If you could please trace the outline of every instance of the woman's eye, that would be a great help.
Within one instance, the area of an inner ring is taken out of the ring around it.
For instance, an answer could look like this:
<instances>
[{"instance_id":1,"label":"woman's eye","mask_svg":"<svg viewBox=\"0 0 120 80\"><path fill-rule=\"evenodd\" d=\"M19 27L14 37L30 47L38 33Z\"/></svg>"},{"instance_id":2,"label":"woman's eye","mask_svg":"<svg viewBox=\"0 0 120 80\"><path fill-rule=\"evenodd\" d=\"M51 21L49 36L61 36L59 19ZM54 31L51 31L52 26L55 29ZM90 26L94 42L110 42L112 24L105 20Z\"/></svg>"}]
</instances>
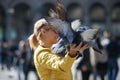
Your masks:
<instances>
[{"instance_id":1,"label":"woman's eye","mask_svg":"<svg viewBox=\"0 0 120 80\"><path fill-rule=\"evenodd\" d=\"M57 31L52 29L53 32L57 34Z\"/></svg>"}]
</instances>

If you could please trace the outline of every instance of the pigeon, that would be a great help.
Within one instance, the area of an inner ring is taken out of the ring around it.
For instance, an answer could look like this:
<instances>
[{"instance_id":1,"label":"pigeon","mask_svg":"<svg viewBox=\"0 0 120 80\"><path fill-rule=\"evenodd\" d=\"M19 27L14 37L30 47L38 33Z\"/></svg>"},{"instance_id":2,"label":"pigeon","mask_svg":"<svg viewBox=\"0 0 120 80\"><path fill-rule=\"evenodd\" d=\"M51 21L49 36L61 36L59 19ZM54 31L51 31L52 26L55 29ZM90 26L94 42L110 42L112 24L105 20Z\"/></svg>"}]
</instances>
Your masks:
<instances>
[{"instance_id":1,"label":"pigeon","mask_svg":"<svg viewBox=\"0 0 120 80\"><path fill-rule=\"evenodd\" d=\"M50 21L48 22L54 22L52 23L56 26L51 26L54 27L59 34L60 35L58 41L58 43L54 44L52 47L52 52L55 53L65 53L66 45L70 44L69 45L74 43L78 45L81 41L85 44L87 44L92 47L93 47L93 49L99 52L100 53L101 53L98 47L96 42L95 41L96 38L99 31L99 29L93 29L85 26L81 27L81 24L77 22L76 24L76 20L72 22L72 25L71 25L68 23L60 19L49 17L48 17L45 19ZM80 25L75 25L78 24Z\"/></svg>"},{"instance_id":2,"label":"pigeon","mask_svg":"<svg viewBox=\"0 0 120 80\"><path fill-rule=\"evenodd\" d=\"M64 7L63 2L62 4L61 0L57 0L57 1L55 9L50 9L49 13L50 17L46 18L50 20L48 21L52 20L50 21L55 23L53 24L57 26L54 26L54 27L58 32L60 36L58 40L58 43L54 44L51 48L53 53L59 54L60 52L63 55L65 55L66 51L66 45L70 45L74 43L78 45L81 41L85 44L87 44L91 47L96 51L100 53L102 53L97 45L96 40L97 36L99 32L99 29L93 29L89 27L85 26L82 26L80 20L78 19L71 22L69 22L67 21L66 12L67 12Z\"/></svg>"},{"instance_id":3,"label":"pigeon","mask_svg":"<svg viewBox=\"0 0 120 80\"><path fill-rule=\"evenodd\" d=\"M87 44L91 47L96 51L102 54L101 50L100 49L97 44L96 39L99 37L97 36L99 32L99 29L93 29L89 27L85 26L83 26L82 28L81 23L79 19L76 20L74 20L71 24L72 29L74 32L74 37L75 35L73 42L72 43L80 44L78 43L81 41L83 41L85 45L86 44Z\"/></svg>"},{"instance_id":4,"label":"pigeon","mask_svg":"<svg viewBox=\"0 0 120 80\"><path fill-rule=\"evenodd\" d=\"M71 29L69 24L67 22L63 21L60 19L49 17L44 18L47 20L49 20L49 22L51 22L55 25L57 26L53 26L51 27L55 28L59 35L58 42L57 43L53 45L51 49L52 49L52 53L58 54L61 53L63 55L65 55L66 51L66 45L71 44L74 38L74 35L72 29Z\"/></svg>"}]
</instances>

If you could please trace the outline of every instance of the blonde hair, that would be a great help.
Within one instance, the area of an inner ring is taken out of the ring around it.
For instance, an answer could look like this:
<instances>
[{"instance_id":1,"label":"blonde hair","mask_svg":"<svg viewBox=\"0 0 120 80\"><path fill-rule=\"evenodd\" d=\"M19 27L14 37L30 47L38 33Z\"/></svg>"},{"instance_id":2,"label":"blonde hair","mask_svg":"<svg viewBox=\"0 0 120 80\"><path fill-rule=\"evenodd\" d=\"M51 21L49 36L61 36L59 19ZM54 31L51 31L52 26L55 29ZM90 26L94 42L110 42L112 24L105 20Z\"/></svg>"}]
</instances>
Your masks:
<instances>
[{"instance_id":1,"label":"blonde hair","mask_svg":"<svg viewBox=\"0 0 120 80\"><path fill-rule=\"evenodd\" d=\"M38 40L42 40L42 36L40 30L42 29L40 28L47 30L49 30L51 28L55 29L56 31L60 33L60 34L65 36L68 32L67 32L69 28L68 24L65 22L59 19L54 18L50 17L45 17L47 18L43 18L37 21L34 25L34 31L32 35L30 35L29 40L30 47L34 49L35 50L38 46L39 45Z\"/></svg>"},{"instance_id":2,"label":"blonde hair","mask_svg":"<svg viewBox=\"0 0 120 80\"><path fill-rule=\"evenodd\" d=\"M28 37L30 46L34 51L38 46L39 44L38 40L39 40L41 36L40 35L40 29L45 25L49 23L43 18L39 20L34 24L34 30L33 34L31 34L29 38Z\"/></svg>"}]
</instances>

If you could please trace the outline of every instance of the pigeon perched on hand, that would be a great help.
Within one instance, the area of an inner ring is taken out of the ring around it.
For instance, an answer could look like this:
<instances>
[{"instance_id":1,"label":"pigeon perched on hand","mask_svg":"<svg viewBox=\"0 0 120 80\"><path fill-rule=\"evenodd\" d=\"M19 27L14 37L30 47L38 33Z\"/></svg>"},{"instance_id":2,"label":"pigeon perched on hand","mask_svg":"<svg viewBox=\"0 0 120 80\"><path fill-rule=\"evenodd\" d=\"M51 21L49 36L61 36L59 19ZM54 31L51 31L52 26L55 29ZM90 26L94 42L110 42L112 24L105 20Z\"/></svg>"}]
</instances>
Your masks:
<instances>
[{"instance_id":1,"label":"pigeon perched on hand","mask_svg":"<svg viewBox=\"0 0 120 80\"><path fill-rule=\"evenodd\" d=\"M83 42L86 44L87 44L92 47L94 47L92 48L100 52L101 53L99 50L95 41L96 36L99 30L100 29L92 29L85 26L81 27L81 25L77 26L79 25L74 24L74 28L73 26L70 26L70 24L66 22L59 19L55 18L54 18L49 17L45 19L50 19L48 20L55 23L53 24L57 26L53 26L58 32L60 35L58 43L54 44L52 47L52 52L55 53L63 53L64 50L65 52L66 45L69 44L74 44L72 43L78 44L82 41Z\"/></svg>"},{"instance_id":2,"label":"pigeon perched on hand","mask_svg":"<svg viewBox=\"0 0 120 80\"><path fill-rule=\"evenodd\" d=\"M99 29L94 29L84 26L82 27L81 25L80 20L76 19L78 20L74 20L71 24L72 29L74 33L74 37L75 35L73 42L72 43L80 44L79 43L80 41L84 41L82 42L86 43L96 51L100 53L102 53L99 48L96 41L98 32L99 32Z\"/></svg>"}]
</instances>

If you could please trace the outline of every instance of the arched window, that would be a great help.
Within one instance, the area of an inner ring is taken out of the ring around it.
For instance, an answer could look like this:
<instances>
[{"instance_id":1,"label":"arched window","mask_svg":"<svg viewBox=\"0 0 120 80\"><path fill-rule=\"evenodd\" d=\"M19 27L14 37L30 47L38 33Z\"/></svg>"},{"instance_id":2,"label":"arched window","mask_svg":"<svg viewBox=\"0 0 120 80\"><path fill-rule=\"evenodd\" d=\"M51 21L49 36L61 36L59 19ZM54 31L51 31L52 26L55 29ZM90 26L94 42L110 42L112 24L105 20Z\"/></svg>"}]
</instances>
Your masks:
<instances>
[{"instance_id":1,"label":"arched window","mask_svg":"<svg viewBox=\"0 0 120 80\"><path fill-rule=\"evenodd\" d=\"M14 17L18 18L22 18L20 19L25 18L26 18L30 17L31 11L30 13L30 8L27 4L23 3L19 3L21 4L17 4L14 8L14 13L15 11L14 16Z\"/></svg>"},{"instance_id":2,"label":"arched window","mask_svg":"<svg viewBox=\"0 0 120 80\"><path fill-rule=\"evenodd\" d=\"M113 35L118 36L120 37L120 2L119 2L114 5L113 6L111 12L112 10L111 14L112 12L111 16L112 24L111 30L113 34Z\"/></svg>"},{"instance_id":3,"label":"arched window","mask_svg":"<svg viewBox=\"0 0 120 80\"><path fill-rule=\"evenodd\" d=\"M111 18L112 16L112 21L120 21L120 2L116 4L112 7L112 15Z\"/></svg>"},{"instance_id":4,"label":"arched window","mask_svg":"<svg viewBox=\"0 0 120 80\"><path fill-rule=\"evenodd\" d=\"M103 30L104 31L106 28L105 19L106 17L105 16L106 12L105 14L105 9L103 5L99 3L94 3L90 8L89 12L90 16L89 14L90 18L90 24L92 28L99 28L100 32L99 32L102 37Z\"/></svg>"},{"instance_id":5,"label":"arched window","mask_svg":"<svg viewBox=\"0 0 120 80\"><path fill-rule=\"evenodd\" d=\"M83 11L81 7L78 3L72 3L68 5L67 10L68 14L67 14L69 19L72 20L78 19L82 19L83 15Z\"/></svg>"},{"instance_id":6,"label":"arched window","mask_svg":"<svg viewBox=\"0 0 120 80\"><path fill-rule=\"evenodd\" d=\"M40 12L42 17L47 16L49 16L49 11L50 9L54 9L55 5L51 3L46 3L42 5L40 9Z\"/></svg>"},{"instance_id":7,"label":"arched window","mask_svg":"<svg viewBox=\"0 0 120 80\"><path fill-rule=\"evenodd\" d=\"M91 21L104 21L105 19L105 10L102 4L98 3L96 3L92 5L90 9L90 17Z\"/></svg>"},{"instance_id":8,"label":"arched window","mask_svg":"<svg viewBox=\"0 0 120 80\"><path fill-rule=\"evenodd\" d=\"M32 15L31 8L29 7L30 6L24 3L18 3L20 4L16 4L14 7L13 19L12 23L11 36L12 37L18 39L18 41L22 39L25 39L27 35L28 36L30 32L30 29L32 21Z\"/></svg>"}]
</instances>

